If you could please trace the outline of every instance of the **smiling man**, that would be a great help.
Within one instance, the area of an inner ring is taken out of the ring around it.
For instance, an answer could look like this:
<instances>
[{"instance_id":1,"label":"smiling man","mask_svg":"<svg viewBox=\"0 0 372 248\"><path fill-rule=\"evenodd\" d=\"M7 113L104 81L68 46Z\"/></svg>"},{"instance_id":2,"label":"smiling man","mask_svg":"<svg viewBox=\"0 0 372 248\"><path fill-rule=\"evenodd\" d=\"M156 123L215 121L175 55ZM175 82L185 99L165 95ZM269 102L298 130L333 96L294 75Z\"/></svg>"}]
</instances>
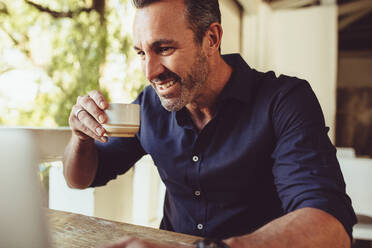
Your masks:
<instances>
[{"instance_id":1,"label":"smiling man","mask_svg":"<svg viewBox=\"0 0 372 248\"><path fill-rule=\"evenodd\" d=\"M65 151L64 172L67 183L72 187L81 188L100 186L124 173L145 154L150 153L167 188L164 206L164 215L160 228L210 238L200 241L197 247L274 247L278 248L303 247L350 247L352 228L356 221L349 197L345 194L345 185L336 156L336 151L328 138L323 116L318 102L308 83L300 79L284 76L277 78L273 72L263 73L251 69L239 55L220 55L222 32L218 0L133 0L137 10L134 25L134 48L142 62L142 68L151 85L144 90L135 101L141 108L141 121L140 130L135 138L109 138L102 136L105 132L101 125L108 119L103 111L109 104L100 92L94 91L85 96L79 97L71 112L69 123L74 133ZM133 238L126 238L110 247L157 247L161 246Z\"/></svg>"}]
</instances>

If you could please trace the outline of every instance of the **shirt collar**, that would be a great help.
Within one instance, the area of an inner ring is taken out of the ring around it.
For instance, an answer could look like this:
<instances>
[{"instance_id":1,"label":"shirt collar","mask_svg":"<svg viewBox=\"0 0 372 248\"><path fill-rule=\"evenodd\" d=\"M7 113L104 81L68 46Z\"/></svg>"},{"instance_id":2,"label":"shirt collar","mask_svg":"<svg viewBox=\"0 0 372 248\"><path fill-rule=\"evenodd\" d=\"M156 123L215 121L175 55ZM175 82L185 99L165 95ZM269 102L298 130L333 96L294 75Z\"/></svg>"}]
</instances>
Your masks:
<instances>
[{"instance_id":1,"label":"shirt collar","mask_svg":"<svg viewBox=\"0 0 372 248\"><path fill-rule=\"evenodd\" d=\"M229 64L232 68L232 73L228 81L220 94L217 101L217 106L223 102L232 99L237 100L245 104L249 104L251 99L252 90L255 80L254 75L254 70L249 67L248 65L239 54L230 54L226 55L222 55L222 57L228 65ZM178 125L182 126L186 126L192 129L192 124L187 114L185 107L180 110L172 113L177 121Z\"/></svg>"},{"instance_id":2,"label":"shirt collar","mask_svg":"<svg viewBox=\"0 0 372 248\"><path fill-rule=\"evenodd\" d=\"M243 103L248 104L250 103L252 96L252 92L254 85L256 81L254 70L249 67L248 65L239 54L231 54L227 55L222 55L222 57L228 65L229 64L232 68L232 73L227 83L221 93L218 102L221 102L230 99L235 99Z\"/></svg>"},{"instance_id":3,"label":"shirt collar","mask_svg":"<svg viewBox=\"0 0 372 248\"><path fill-rule=\"evenodd\" d=\"M186 107L183 107L183 108L176 112L172 112L173 118L175 118L177 122L178 125L189 129L193 129L193 123L192 123L190 118L188 114L187 113Z\"/></svg>"}]
</instances>

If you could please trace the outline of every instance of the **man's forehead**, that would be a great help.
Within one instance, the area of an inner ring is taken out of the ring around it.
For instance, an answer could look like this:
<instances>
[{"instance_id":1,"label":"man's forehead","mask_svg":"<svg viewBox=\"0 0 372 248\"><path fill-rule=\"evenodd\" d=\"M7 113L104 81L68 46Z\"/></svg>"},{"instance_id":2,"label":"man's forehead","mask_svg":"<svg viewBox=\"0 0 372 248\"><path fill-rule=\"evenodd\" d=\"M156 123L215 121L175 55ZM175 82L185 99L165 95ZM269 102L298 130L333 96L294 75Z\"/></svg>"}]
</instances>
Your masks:
<instances>
[{"instance_id":1,"label":"man's forehead","mask_svg":"<svg viewBox=\"0 0 372 248\"><path fill-rule=\"evenodd\" d=\"M168 2L158 2L149 5L143 8L138 9L136 12L135 18L133 26L133 31L134 43L146 42L148 45L152 44L156 45L160 43L175 41L184 35L184 33L190 31L189 26L186 21L184 15L184 6L178 4L178 9L174 11L167 7L175 5Z\"/></svg>"},{"instance_id":2,"label":"man's forehead","mask_svg":"<svg viewBox=\"0 0 372 248\"><path fill-rule=\"evenodd\" d=\"M150 4L145 7L137 9L134 21L134 28L141 27L141 25L147 25L156 26L157 24L163 26L169 26L173 24L186 24L185 19L185 6L183 1L170 0L171 1L161 1Z\"/></svg>"}]
</instances>

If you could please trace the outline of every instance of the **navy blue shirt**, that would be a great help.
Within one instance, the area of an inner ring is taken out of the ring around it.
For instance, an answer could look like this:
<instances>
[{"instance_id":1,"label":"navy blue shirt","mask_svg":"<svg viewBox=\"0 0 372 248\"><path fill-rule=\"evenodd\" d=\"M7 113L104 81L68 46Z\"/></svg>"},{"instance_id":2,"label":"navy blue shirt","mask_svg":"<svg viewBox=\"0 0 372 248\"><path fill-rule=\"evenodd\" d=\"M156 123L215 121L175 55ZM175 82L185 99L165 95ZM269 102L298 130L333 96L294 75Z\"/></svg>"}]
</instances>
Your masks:
<instances>
[{"instance_id":1,"label":"navy blue shirt","mask_svg":"<svg viewBox=\"0 0 372 248\"><path fill-rule=\"evenodd\" d=\"M123 174L139 159L146 154L150 154L166 187L166 194L164 206L164 215L161 225L162 229L201 236L217 238L224 238L251 233L272 220L297 209L311 207L326 211L338 219L344 226L350 236L356 220L349 197L345 193L345 185L336 156L336 150L328 138L323 115L317 99L308 83L300 79L284 76L277 78L273 72L263 73L251 69L239 55L224 55L224 59L233 69L232 75L218 98L216 115L199 133L184 107L179 112L169 112L163 108L155 91L149 86L139 95L135 102L141 105L141 121L140 130L135 138L110 138L107 144L97 142L99 162L98 170L92 186L104 185L119 174Z\"/></svg>"}]
</instances>

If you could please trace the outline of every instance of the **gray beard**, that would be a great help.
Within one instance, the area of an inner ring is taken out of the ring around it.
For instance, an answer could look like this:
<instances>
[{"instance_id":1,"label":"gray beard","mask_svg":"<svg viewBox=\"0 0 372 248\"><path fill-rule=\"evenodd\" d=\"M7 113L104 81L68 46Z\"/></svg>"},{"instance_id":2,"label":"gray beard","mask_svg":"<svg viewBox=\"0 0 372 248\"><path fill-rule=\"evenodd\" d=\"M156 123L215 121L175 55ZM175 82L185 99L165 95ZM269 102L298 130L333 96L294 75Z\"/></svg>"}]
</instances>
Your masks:
<instances>
[{"instance_id":1,"label":"gray beard","mask_svg":"<svg viewBox=\"0 0 372 248\"><path fill-rule=\"evenodd\" d=\"M178 111L184 107L187 103L181 96L177 101L168 100L168 99L161 97L160 98L161 103L164 108L168 111L170 112L174 112Z\"/></svg>"},{"instance_id":2,"label":"gray beard","mask_svg":"<svg viewBox=\"0 0 372 248\"><path fill-rule=\"evenodd\" d=\"M176 99L169 99L165 97L159 97L162 105L167 111L174 112L178 111L189 103L199 94L201 89L208 77L209 72L207 63L205 55L201 53L199 53L196 60L191 68L191 72L187 75L186 79L181 82L176 82L181 84L181 94L179 98L175 100Z\"/></svg>"}]
</instances>

